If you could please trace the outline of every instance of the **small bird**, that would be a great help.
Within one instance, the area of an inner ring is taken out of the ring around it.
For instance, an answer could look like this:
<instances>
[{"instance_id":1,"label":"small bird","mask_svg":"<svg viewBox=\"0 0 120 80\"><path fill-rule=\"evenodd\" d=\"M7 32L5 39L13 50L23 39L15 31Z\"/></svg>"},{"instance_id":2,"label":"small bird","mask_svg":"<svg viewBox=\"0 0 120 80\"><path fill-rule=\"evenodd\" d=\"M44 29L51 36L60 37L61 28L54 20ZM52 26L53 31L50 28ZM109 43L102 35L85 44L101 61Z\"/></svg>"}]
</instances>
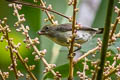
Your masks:
<instances>
[{"instance_id":1,"label":"small bird","mask_svg":"<svg viewBox=\"0 0 120 80\"><path fill-rule=\"evenodd\" d=\"M66 24L52 25L54 24L48 25L46 25L39 31L38 32L39 35L43 35L47 37L56 43L62 46L68 46L66 47L70 46L70 42L69 44L68 40L72 35L72 24L66 23ZM92 28L86 27L82 27L78 29L77 28L76 36L74 42L75 43L80 44L80 45L86 42L92 38L94 36L96 35L94 34L99 34L103 32L103 28Z\"/></svg>"}]
</instances>

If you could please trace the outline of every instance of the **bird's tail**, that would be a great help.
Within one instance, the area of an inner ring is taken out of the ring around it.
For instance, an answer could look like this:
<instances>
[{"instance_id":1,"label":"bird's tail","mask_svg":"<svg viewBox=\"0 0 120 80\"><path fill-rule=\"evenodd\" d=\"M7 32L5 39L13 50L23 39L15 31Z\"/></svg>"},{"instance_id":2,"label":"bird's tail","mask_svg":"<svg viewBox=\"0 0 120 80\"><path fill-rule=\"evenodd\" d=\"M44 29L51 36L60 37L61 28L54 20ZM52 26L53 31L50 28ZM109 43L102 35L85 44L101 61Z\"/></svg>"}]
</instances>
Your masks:
<instances>
[{"instance_id":1,"label":"bird's tail","mask_svg":"<svg viewBox=\"0 0 120 80\"><path fill-rule=\"evenodd\" d=\"M97 32L95 33L98 34L102 34L104 30L104 28L98 28Z\"/></svg>"}]
</instances>

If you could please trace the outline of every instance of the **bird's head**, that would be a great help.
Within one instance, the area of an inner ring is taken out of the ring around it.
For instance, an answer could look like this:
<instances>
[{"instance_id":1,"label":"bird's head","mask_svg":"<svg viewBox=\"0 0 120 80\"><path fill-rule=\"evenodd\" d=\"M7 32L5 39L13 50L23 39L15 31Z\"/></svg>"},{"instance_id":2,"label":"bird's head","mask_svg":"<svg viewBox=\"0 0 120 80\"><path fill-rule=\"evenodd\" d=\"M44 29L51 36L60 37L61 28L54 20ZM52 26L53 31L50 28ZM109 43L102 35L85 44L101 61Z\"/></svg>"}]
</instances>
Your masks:
<instances>
[{"instance_id":1,"label":"bird's head","mask_svg":"<svg viewBox=\"0 0 120 80\"><path fill-rule=\"evenodd\" d=\"M56 29L56 25L45 25L42 29L38 31L38 34L41 35L51 35L55 33Z\"/></svg>"}]
</instances>

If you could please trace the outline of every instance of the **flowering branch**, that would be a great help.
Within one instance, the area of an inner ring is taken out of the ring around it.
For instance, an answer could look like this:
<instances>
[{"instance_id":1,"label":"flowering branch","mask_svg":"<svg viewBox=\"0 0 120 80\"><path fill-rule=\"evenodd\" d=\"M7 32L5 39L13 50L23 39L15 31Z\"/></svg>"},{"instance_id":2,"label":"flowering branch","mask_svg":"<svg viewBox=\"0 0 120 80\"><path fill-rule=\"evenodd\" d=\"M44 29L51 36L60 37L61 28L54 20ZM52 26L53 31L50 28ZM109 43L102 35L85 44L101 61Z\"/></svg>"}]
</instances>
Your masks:
<instances>
[{"instance_id":1,"label":"flowering branch","mask_svg":"<svg viewBox=\"0 0 120 80\"><path fill-rule=\"evenodd\" d=\"M44 10L46 14L48 17L48 18L52 24L56 24L54 20L53 19L54 17L46 10ZM44 2L42 1L44 0L40 0L41 5L45 8L46 8L46 6ZM46 9L52 9L52 7L48 6L50 7Z\"/></svg>"},{"instance_id":2,"label":"flowering branch","mask_svg":"<svg viewBox=\"0 0 120 80\"><path fill-rule=\"evenodd\" d=\"M105 68L103 79L107 79L108 77L114 73L117 73L115 74L119 76L120 66L120 65L117 65L117 61L120 60L120 54L118 53L117 53L115 57L113 57L114 62L110 65L110 62L108 61L106 61L107 66L105 67L106 69ZM117 47L118 52L119 52L120 51L120 47Z\"/></svg>"},{"instance_id":3,"label":"flowering branch","mask_svg":"<svg viewBox=\"0 0 120 80\"><path fill-rule=\"evenodd\" d=\"M115 9L115 11L118 15L116 19L114 24L112 26L113 28L111 32L110 39L111 39L116 29L118 22L119 24L120 16L120 8L119 10L116 6Z\"/></svg>"},{"instance_id":4,"label":"flowering branch","mask_svg":"<svg viewBox=\"0 0 120 80\"><path fill-rule=\"evenodd\" d=\"M69 65L70 63L69 68L69 75L68 80L73 80L73 76L74 68L73 61L74 53L73 52L74 42L76 31L75 27L76 25L76 14L77 10L76 6L77 4L77 0L73 0L73 12L72 25L72 36L71 43L68 56L69 60Z\"/></svg>"},{"instance_id":5,"label":"flowering branch","mask_svg":"<svg viewBox=\"0 0 120 80\"><path fill-rule=\"evenodd\" d=\"M71 18L66 16L63 14L54 10L48 8L38 5L27 2L23 1L13 0L8 0L6 1L12 2L18 4L20 4L33 7L36 8L40 8L46 11L46 10L52 12L65 18L69 20L70 22L71 20ZM53 22L53 21L52 20L52 22Z\"/></svg>"},{"instance_id":6,"label":"flowering branch","mask_svg":"<svg viewBox=\"0 0 120 80\"><path fill-rule=\"evenodd\" d=\"M40 51L38 49L35 45L37 43L38 44L39 43L38 38L35 38L34 40L30 38L30 37L28 33L29 28L27 25L25 29L24 25L21 23L25 21L25 19L23 15L19 15L18 10L17 9L21 9L21 5L17 5L16 7L16 4L12 4L13 8L14 6L14 11L15 17L16 15L18 19L18 23L17 21L15 25L18 26L19 24L20 28L15 30L19 31L23 30L22 34L25 35L26 39L23 41L28 44L27 45L28 49L31 45L32 46L36 54L40 57L43 62L45 66L46 68L47 66L48 71L52 71L51 72L54 76L55 78L59 79L60 78L58 73L57 75L54 70L52 68L47 62L44 57L44 56L46 52L46 50ZM19 7L20 8L18 8L18 7Z\"/></svg>"},{"instance_id":7,"label":"flowering branch","mask_svg":"<svg viewBox=\"0 0 120 80\"><path fill-rule=\"evenodd\" d=\"M8 18L4 18L3 25L5 25L4 27L4 29L0 23L0 28L4 36L4 39L5 37L8 43L8 48L9 46L11 60L12 62L11 67L14 71L16 79L17 80L18 80L17 70L16 67L17 65L15 63L15 59L13 53L14 55L13 50L11 45L11 41L8 35L8 30L10 33L9 27L8 29L8 24L7 26L5 23L7 19Z\"/></svg>"},{"instance_id":8,"label":"flowering branch","mask_svg":"<svg viewBox=\"0 0 120 80\"><path fill-rule=\"evenodd\" d=\"M33 70L33 69L34 68L30 69L30 65L29 67L26 62L28 62L28 58L23 59L19 52L17 51L15 51L16 54L18 58L24 66L27 71L32 79L34 80L38 80L37 79L33 73L30 71Z\"/></svg>"},{"instance_id":9,"label":"flowering branch","mask_svg":"<svg viewBox=\"0 0 120 80\"><path fill-rule=\"evenodd\" d=\"M101 59L100 64L100 69L98 70L97 79L98 80L102 80L102 77L104 69L104 65L106 56L106 52L107 50L109 37L110 27L111 22L112 12L113 8L114 0L109 0L109 2L108 6L106 19L104 31L103 39L101 51L101 56L100 61Z\"/></svg>"},{"instance_id":10,"label":"flowering branch","mask_svg":"<svg viewBox=\"0 0 120 80\"><path fill-rule=\"evenodd\" d=\"M2 80L6 80L4 75L0 69L0 76Z\"/></svg>"},{"instance_id":11,"label":"flowering branch","mask_svg":"<svg viewBox=\"0 0 120 80\"><path fill-rule=\"evenodd\" d=\"M93 49L88 51L88 52L81 56L76 60L74 60L74 64L78 63L80 60L91 54L100 49L100 46L98 46L94 48Z\"/></svg>"},{"instance_id":12,"label":"flowering branch","mask_svg":"<svg viewBox=\"0 0 120 80\"><path fill-rule=\"evenodd\" d=\"M86 78L86 71L85 73L87 64L87 58L85 56L85 59L83 60L85 60L83 64L84 64L83 71L83 80L87 79Z\"/></svg>"},{"instance_id":13,"label":"flowering branch","mask_svg":"<svg viewBox=\"0 0 120 80\"><path fill-rule=\"evenodd\" d=\"M12 53L14 52L14 53L16 53L16 54L19 60L21 61L25 68L26 68L27 72L30 74L30 76L33 80L37 80L37 79L34 75L30 70L29 66L27 65L27 63L26 63L28 59L27 60L24 60L18 51L18 50L17 50L19 46L21 45L21 43L18 43L18 45L16 46L13 43L11 38L9 38L9 36L8 36L8 31L7 30L9 30L10 32L9 27L6 28L6 29L3 29L2 25L0 25L0 27L2 29L3 34L7 34L5 35L5 39L8 40L9 47L8 48L10 49L10 52L12 52ZM13 59L14 65L15 65L15 68L17 64L15 64L16 63L16 59ZM18 73L20 72L16 70L16 73L15 73L18 79ZM4 18L4 19L7 19L7 18ZM12 57L12 56L11 56ZM13 57L14 58L14 57ZM13 66L12 66L13 67ZM13 69L14 69L14 68Z\"/></svg>"}]
</instances>

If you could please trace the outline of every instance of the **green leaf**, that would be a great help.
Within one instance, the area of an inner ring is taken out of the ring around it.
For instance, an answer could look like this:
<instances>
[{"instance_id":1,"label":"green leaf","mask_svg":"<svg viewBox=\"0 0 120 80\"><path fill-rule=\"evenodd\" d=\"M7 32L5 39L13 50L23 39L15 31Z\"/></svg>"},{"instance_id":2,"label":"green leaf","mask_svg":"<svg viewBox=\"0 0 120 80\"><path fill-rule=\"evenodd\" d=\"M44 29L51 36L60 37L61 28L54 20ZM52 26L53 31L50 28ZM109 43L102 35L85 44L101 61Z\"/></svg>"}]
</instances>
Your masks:
<instances>
[{"instance_id":1,"label":"green leaf","mask_svg":"<svg viewBox=\"0 0 120 80\"><path fill-rule=\"evenodd\" d=\"M119 42L120 44L120 39L118 38L112 45L108 47L108 50L112 51L114 53L118 53L117 48L118 47L120 47Z\"/></svg>"},{"instance_id":2,"label":"green leaf","mask_svg":"<svg viewBox=\"0 0 120 80\"><path fill-rule=\"evenodd\" d=\"M80 51L82 52L86 52L96 47L97 45L97 38L102 38L102 36L103 35L99 34L95 36L90 40L82 45L82 47Z\"/></svg>"}]
</instances>

